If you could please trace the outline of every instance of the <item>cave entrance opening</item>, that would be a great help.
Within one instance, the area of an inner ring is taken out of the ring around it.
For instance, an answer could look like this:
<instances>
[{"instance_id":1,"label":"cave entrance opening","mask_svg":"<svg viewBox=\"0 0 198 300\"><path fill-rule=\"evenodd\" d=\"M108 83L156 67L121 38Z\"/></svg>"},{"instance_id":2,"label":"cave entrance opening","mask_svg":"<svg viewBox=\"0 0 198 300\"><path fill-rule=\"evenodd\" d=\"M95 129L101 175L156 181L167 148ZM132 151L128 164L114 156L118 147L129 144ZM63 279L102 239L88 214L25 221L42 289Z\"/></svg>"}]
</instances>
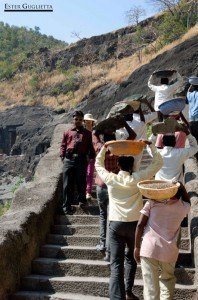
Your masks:
<instances>
[{"instance_id":1,"label":"cave entrance opening","mask_svg":"<svg viewBox=\"0 0 198 300\"><path fill-rule=\"evenodd\" d=\"M16 141L17 137L17 127L22 126L22 124L18 125L9 125L5 127L1 127L0 130L0 154L12 155L11 152L12 148Z\"/></svg>"}]
</instances>

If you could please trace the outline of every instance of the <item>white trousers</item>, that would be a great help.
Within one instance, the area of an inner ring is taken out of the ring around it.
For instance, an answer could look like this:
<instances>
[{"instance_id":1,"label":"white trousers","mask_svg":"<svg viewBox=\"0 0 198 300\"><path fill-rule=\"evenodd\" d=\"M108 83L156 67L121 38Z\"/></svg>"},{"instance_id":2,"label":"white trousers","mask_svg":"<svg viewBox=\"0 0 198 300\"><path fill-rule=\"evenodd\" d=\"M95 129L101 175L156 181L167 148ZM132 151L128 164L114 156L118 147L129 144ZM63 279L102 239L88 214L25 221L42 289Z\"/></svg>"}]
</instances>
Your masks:
<instances>
[{"instance_id":1,"label":"white trousers","mask_svg":"<svg viewBox=\"0 0 198 300\"><path fill-rule=\"evenodd\" d=\"M173 300L175 284L176 283L176 279L174 273L175 267L175 263L165 263L151 258L141 257L141 266L144 285L144 300ZM160 274L159 272L160 269Z\"/></svg>"}]
</instances>

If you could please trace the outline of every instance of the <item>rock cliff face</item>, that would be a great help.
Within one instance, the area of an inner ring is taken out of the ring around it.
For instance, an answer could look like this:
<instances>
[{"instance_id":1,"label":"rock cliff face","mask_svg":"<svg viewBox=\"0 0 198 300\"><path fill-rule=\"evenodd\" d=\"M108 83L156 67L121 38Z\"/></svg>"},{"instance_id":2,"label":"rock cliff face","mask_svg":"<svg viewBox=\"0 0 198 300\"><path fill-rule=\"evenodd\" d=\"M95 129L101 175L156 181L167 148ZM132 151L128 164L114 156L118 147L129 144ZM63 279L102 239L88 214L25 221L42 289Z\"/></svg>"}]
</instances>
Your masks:
<instances>
[{"instance_id":1,"label":"rock cliff face","mask_svg":"<svg viewBox=\"0 0 198 300\"><path fill-rule=\"evenodd\" d=\"M60 116L48 108L42 107L27 107L23 106L8 110L0 114L0 150L1 154L0 167L0 174L16 176L20 174L28 178L30 178L34 171L35 167L42 156L50 145L51 138L55 124L59 122Z\"/></svg>"},{"instance_id":2,"label":"rock cliff face","mask_svg":"<svg viewBox=\"0 0 198 300\"><path fill-rule=\"evenodd\" d=\"M40 158L47 150L50 144L52 135L55 125L62 123L67 123L71 121L71 116L74 109L62 114L58 114L48 108L42 107L19 107L0 113L0 146L1 152L15 156L10 156L2 155L0 163L0 174L6 173L15 174L21 174L27 178L31 178L35 168ZM79 103L75 109L79 109L86 113L91 112L98 120L105 118L113 104L118 101L131 94L140 93L146 94L150 97L153 95L146 85L150 74L157 69L176 68L182 76L198 75L198 69L197 65L198 55L197 50L198 36L190 39L184 42L172 49L160 55L147 64L133 72L130 77L120 84L110 83L103 85L94 89Z\"/></svg>"},{"instance_id":3,"label":"rock cliff face","mask_svg":"<svg viewBox=\"0 0 198 300\"><path fill-rule=\"evenodd\" d=\"M84 38L76 43L69 46L64 50L61 51L54 54L50 52L48 48L42 48L36 53L29 53L26 58L21 64L19 68L20 71L33 68L38 63L44 67L52 70L56 68L56 64L59 60L59 65L63 68L68 69L71 65L78 66L82 66L107 60L111 58L115 58L120 59L124 57L129 56L137 50L137 46L134 42L134 34L136 30L136 26L130 26L105 34L94 36L88 39ZM138 24L142 27L151 26L158 23L163 15L158 15L148 18ZM156 39L152 31L147 35L148 40L152 40Z\"/></svg>"},{"instance_id":4,"label":"rock cliff face","mask_svg":"<svg viewBox=\"0 0 198 300\"><path fill-rule=\"evenodd\" d=\"M99 119L103 118L108 114L109 110L115 102L119 101L132 94L147 94L149 98L155 96L149 89L147 85L148 79L150 75L153 72L158 69L168 69L170 68L177 69L182 76L187 77L191 75L198 75L198 65L197 67L198 54L197 50L198 36L196 36L182 43L170 50L158 56L149 63L141 67L135 71L124 81L119 84L111 83L96 88L89 93L75 109L81 109L85 112L89 112L93 114L95 118Z\"/></svg>"}]
</instances>

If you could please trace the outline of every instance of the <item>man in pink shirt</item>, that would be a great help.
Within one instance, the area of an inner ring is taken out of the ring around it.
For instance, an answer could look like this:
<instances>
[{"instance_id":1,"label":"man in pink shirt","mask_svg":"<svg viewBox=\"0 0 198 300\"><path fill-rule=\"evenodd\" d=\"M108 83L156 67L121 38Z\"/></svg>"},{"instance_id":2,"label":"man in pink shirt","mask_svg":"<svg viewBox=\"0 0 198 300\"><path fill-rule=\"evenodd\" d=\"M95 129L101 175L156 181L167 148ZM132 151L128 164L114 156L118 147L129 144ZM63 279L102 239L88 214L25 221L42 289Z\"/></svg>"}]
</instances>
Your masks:
<instances>
[{"instance_id":1,"label":"man in pink shirt","mask_svg":"<svg viewBox=\"0 0 198 300\"><path fill-rule=\"evenodd\" d=\"M185 148L185 145L187 137L186 133L182 131L177 131L179 132L175 132L175 136L176 140L175 148ZM158 148L164 148L163 139L164 134L163 136L163 134L159 134L158 133L156 142L155 146Z\"/></svg>"},{"instance_id":2,"label":"man in pink shirt","mask_svg":"<svg viewBox=\"0 0 198 300\"><path fill-rule=\"evenodd\" d=\"M175 197L159 202L151 200L147 201L145 205L141 211L141 215L136 230L134 256L137 263L141 261L141 265L144 284L144 300L158 300L173 299L175 283L176 281L174 273L176 260L177 261L179 250L177 246L177 242L181 223L183 219L190 210L190 202L189 197L184 186L181 184L178 192ZM158 274L158 268L161 268L161 275ZM140 242L143 235L142 244Z\"/></svg>"},{"instance_id":3,"label":"man in pink shirt","mask_svg":"<svg viewBox=\"0 0 198 300\"><path fill-rule=\"evenodd\" d=\"M169 118L173 118L177 120L183 120L183 122L186 126L186 127L185 131L176 131L175 133L176 143L175 148L185 148L186 138L187 140L187 135L189 132L188 127L189 129L189 125L186 120L182 113L181 113L177 115L173 115L165 116L164 117L166 120L169 116ZM163 134L158 134L155 146L158 148L164 148L163 139Z\"/></svg>"}]
</instances>

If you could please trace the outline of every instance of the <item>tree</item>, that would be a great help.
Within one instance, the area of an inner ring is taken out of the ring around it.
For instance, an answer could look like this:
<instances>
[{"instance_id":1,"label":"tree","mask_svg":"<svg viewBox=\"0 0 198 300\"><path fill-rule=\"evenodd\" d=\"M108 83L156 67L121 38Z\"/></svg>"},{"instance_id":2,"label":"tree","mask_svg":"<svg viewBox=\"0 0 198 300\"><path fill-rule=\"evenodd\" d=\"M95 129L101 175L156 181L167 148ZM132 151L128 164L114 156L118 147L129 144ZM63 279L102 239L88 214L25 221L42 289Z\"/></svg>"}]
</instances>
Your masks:
<instances>
[{"instance_id":1,"label":"tree","mask_svg":"<svg viewBox=\"0 0 198 300\"><path fill-rule=\"evenodd\" d=\"M134 25L138 25L140 20L146 13L144 9L140 6L133 6L130 10L126 12L126 16L128 20L128 23Z\"/></svg>"},{"instance_id":2,"label":"tree","mask_svg":"<svg viewBox=\"0 0 198 300\"><path fill-rule=\"evenodd\" d=\"M177 11L176 5L177 5L182 1L180 0L149 0L149 2L150 2L152 6L157 7L158 7L159 10L168 10L173 16Z\"/></svg>"},{"instance_id":3,"label":"tree","mask_svg":"<svg viewBox=\"0 0 198 300\"><path fill-rule=\"evenodd\" d=\"M91 79L93 79L93 65L96 59L96 58L93 47L92 46L88 44L83 49L82 53L78 54L80 64L84 66L88 66L90 73ZM83 39L80 34L80 32L72 31L71 34L71 36L80 39L78 40L82 40Z\"/></svg>"},{"instance_id":4,"label":"tree","mask_svg":"<svg viewBox=\"0 0 198 300\"><path fill-rule=\"evenodd\" d=\"M40 33L40 27L36 26L35 25L34 29L36 33Z\"/></svg>"},{"instance_id":5,"label":"tree","mask_svg":"<svg viewBox=\"0 0 198 300\"><path fill-rule=\"evenodd\" d=\"M159 37L158 42L161 46L163 46L172 42L175 40L177 40L183 34L187 31L187 29L185 25L183 24L181 20L178 20L178 18L169 14L166 14L164 17L163 22L159 25L158 30Z\"/></svg>"},{"instance_id":6,"label":"tree","mask_svg":"<svg viewBox=\"0 0 198 300\"><path fill-rule=\"evenodd\" d=\"M195 0L152 0L152 5L153 3L157 6L163 9L166 9L164 13L162 22L158 25L158 37L159 35L158 43L161 47L179 38L183 34L191 27L196 24L197 20L198 2Z\"/></svg>"},{"instance_id":7,"label":"tree","mask_svg":"<svg viewBox=\"0 0 198 300\"><path fill-rule=\"evenodd\" d=\"M36 26L34 29L24 27L10 26L6 23L0 22L0 80L4 78L8 79L17 72L18 69L22 69L23 65L23 61L30 57L29 54L37 53L40 48L48 47L48 49L61 49L65 47L67 43L55 39L51 36L43 35L39 33L40 28ZM37 69L41 62L42 69L43 68L42 64L44 60L43 58L40 63L39 58L32 62L29 58L29 62L28 67L30 64L32 69Z\"/></svg>"},{"instance_id":8,"label":"tree","mask_svg":"<svg viewBox=\"0 0 198 300\"><path fill-rule=\"evenodd\" d=\"M86 47L84 47L84 50L80 56L80 62L83 66L84 65L88 66L90 73L91 79L93 79L93 65L96 59L96 58L93 47L90 45L86 45Z\"/></svg>"},{"instance_id":9,"label":"tree","mask_svg":"<svg viewBox=\"0 0 198 300\"><path fill-rule=\"evenodd\" d=\"M79 40L81 40L82 39L81 34L80 32L72 31L71 33L71 37L76 38Z\"/></svg>"},{"instance_id":10,"label":"tree","mask_svg":"<svg viewBox=\"0 0 198 300\"><path fill-rule=\"evenodd\" d=\"M197 16L198 10L198 4L197 0L148 0L151 4L157 7L161 10L165 10L169 12L173 16L175 16L176 15L181 17L182 15L187 14L190 19L191 14L192 15Z\"/></svg>"}]
</instances>

